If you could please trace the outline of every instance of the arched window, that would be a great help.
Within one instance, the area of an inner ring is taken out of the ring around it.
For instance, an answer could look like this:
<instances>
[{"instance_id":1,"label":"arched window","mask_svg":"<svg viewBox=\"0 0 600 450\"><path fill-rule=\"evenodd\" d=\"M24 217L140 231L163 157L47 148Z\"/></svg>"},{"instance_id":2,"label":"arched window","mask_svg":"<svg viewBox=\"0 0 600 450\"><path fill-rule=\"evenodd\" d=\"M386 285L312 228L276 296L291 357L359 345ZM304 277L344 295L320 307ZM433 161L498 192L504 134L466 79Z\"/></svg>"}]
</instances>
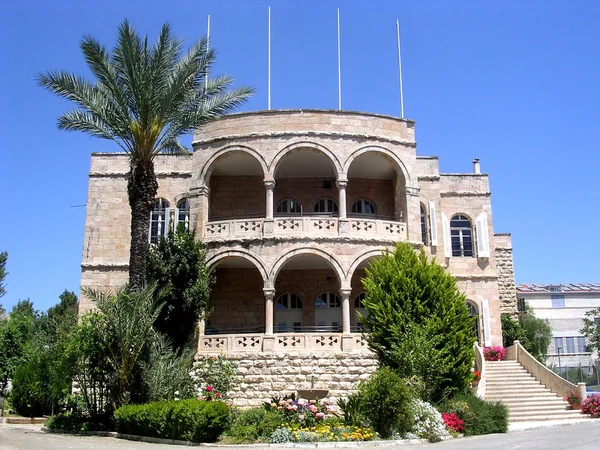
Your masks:
<instances>
[{"instance_id":1,"label":"arched window","mask_svg":"<svg viewBox=\"0 0 600 450\"><path fill-rule=\"evenodd\" d=\"M341 300L339 296L333 292L324 292L318 296L315 302L315 324L319 331L335 331L333 332L341 331Z\"/></svg>"},{"instance_id":2,"label":"arched window","mask_svg":"<svg viewBox=\"0 0 600 450\"><path fill-rule=\"evenodd\" d=\"M330 198L324 198L317 201L314 207L314 212L321 213L338 213L338 205L336 201Z\"/></svg>"},{"instance_id":3,"label":"arched window","mask_svg":"<svg viewBox=\"0 0 600 450\"><path fill-rule=\"evenodd\" d=\"M293 199L289 198L283 200L279 202L276 209L276 213L289 214L302 214L302 207L300 203Z\"/></svg>"},{"instance_id":4,"label":"arched window","mask_svg":"<svg viewBox=\"0 0 600 450\"><path fill-rule=\"evenodd\" d=\"M275 306L275 315L276 331L281 332L300 331L302 326L302 302L299 296L293 293L284 293L278 297Z\"/></svg>"},{"instance_id":5,"label":"arched window","mask_svg":"<svg viewBox=\"0 0 600 450\"><path fill-rule=\"evenodd\" d=\"M370 200L360 199L356 200L352 206L351 212L355 214L374 215L376 214L376 209L375 204L369 201Z\"/></svg>"},{"instance_id":6,"label":"arched window","mask_svg":"<svg viewBox=\"0 0 600 450\"><path fill-rule=\"evenodd\" d=\"M470 219L464 215L458 214L453 217L450 222L451 239L452 247L452 256L465 257L473 257L473 249L472 228Z\"/></svg>"},{"instance_id":7,"label":"arched window","mask_svg":"<svg viewBox=\"0 0 600 450\"><path fill-rule=\"evenodd\" d=\"M177 227L180 224L184 224L186 230L189 230L190 210L190 204L188 199L183 199L178 202L177 207Z\"/></svg>"},{"instance_id":8,"label":"arched window","mask_svg":"<svg viewBox=\"0 0 600 450\"><path fill-rule=\"evenodd\" d=\"M170 216L169 202L162 198L158 198L155 202L153 210L151 213L150 230L150 243L156 243L161 239L168 234L168 227Z\"/></svg>"},{"instance_id":9,"label":"arched window","mask_svg":"<svg viewBox=\"0 0 600 450\"><path fill-rule=\"evenodd\" d=\"M471 316L475 317L474 332L475 335L479 342L480 333L479 328L479 316L478 309L476 305L470 302L467 302L467 307Z\"/></svg>"},{"instance_id":10,"label":"arched window","mask_svg":"<svg viewBox=\"0 0 600 450\"><path fill-rule=\"evenodd\" d=\"M420 206L420 217L421 229L422 241L424 245L428 245L428 240L427 219L427 212L425 207L422 203Z\"/></svg>"}]
</instances>

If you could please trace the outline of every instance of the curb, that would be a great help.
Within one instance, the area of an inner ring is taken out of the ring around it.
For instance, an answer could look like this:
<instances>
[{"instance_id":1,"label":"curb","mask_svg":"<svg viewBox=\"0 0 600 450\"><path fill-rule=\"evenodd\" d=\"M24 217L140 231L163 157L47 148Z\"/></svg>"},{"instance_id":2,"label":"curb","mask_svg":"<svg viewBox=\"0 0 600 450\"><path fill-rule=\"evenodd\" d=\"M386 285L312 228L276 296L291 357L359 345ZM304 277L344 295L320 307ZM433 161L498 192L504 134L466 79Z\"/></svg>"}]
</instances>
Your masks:
<instances>
[{"instance_id":1,"label":"curb","mask_svg":"<svg viewBox=\"0 0 600 450\"><path fill-rule=\"evenodd\" d=\"M127 440L150 443L185 446L208 447L220 448L221 447L252 448L311 448L346 448L351 447L374 446L383 447L401 445L420 444L427 443L427 440L421 439L379 441L365 441L357 442L353 441L337 442L319 442L268 444L239 444L235 445L229 444L201 443L180 440L176 440L119 433L115 432L100 431L92 432L72 433L65 430L49 429L45 427L41 427L41 431L47 433L68 434L82 436L89 436L110 437Z\"/></svg>"},{"instance_id":2,"label":"curb","mask_svg":"<svg viewBox=\"0 0 600 450\"><path fill-rule=\"evenodd\" d=\"M37 424L41 424L45 423L48 418L35 418L15 417L0 417L0 423L7 424L17 424L24 425Z\"/></svg>"}]
</instances>

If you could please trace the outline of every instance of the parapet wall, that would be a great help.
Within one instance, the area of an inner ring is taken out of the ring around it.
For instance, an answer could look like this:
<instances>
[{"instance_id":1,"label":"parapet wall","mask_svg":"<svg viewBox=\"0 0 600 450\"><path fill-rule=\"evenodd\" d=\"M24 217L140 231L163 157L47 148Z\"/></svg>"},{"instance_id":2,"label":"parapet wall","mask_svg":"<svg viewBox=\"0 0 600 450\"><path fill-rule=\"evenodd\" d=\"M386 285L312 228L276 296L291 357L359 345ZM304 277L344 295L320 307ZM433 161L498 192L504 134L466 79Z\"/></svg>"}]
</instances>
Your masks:
<instances>
[{"instance_id":1,"label":"parapet wall","mask_svg":"<svg viewBox=\"0 0 600 450\"><path fill-rule=\"evenodd\" d=\"M336 405L338 399L345 398L355 390L359 381L367 378L378 368L378 361L373 353L365 351L340 353L325 352L303 353L265 353L228 355L228 359L237 362L238 384L229 394L233 399L235 405L243 407L258 406L274 397L281 397L287 394L294 393L300 389L309 389L314 376L314 389L329 389L327 399L332 405Z\"/></svg>"}]
</instances>

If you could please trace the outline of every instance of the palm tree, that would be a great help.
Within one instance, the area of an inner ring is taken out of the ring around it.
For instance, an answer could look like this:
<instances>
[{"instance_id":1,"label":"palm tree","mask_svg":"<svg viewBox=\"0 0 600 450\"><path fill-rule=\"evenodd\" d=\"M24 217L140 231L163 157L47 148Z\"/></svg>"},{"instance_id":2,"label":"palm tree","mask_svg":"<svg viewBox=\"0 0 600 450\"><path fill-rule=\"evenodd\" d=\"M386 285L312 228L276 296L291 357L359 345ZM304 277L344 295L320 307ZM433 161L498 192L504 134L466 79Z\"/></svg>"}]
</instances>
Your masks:
<instances>
[{"instance_id":1,"label":"palm tree","mask_svg":"<svg viewBox=\"0 0 600 450\"><path fill-rule=\"evenodd\" d=\"M78 108L59 116L58 129L82 131L93 136L114 141L129 155L130 166L127 189L131 213L131 241L129 267L130 286L140 287L144 284L146 263L149 250L149 225L158 185L154 169L154 159L159 153L187 154L188 150L179 142L179 137L232 110L245 101L254 91L248 87L229 89L232 79L226 75L207 80L209 70L215 58L215 50L209 50L204 38L195 43L186 54L182 55L182 41L173 37L169 24L163 25L157 42L153 47L149 46L147 37L141 38L126 20L119 26L117 42L111 54L93 37L83 36L80 46L87 64L96 79L95 85L80 76L63 71L50 71L38 75L37 80L39 85L59 96L75 102Z\"/></svg>"}]
</instances>

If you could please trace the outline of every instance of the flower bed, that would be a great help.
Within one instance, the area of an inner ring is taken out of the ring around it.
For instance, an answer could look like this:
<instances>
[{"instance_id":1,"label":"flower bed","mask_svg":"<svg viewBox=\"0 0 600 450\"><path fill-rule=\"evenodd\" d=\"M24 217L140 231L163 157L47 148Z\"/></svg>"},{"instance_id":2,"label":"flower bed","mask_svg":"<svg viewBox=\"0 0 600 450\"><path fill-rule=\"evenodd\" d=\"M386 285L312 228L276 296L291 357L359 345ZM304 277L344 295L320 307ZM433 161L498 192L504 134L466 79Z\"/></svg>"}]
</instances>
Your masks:
<instances>
[{"instance_id":1,"label":"flower bed","mask_svg":"<svg viewBox=\"0 0 600 450\"><path fill-rule=\"evenodd\" d=\"M483 354L486 361L498 361L506 359L506 349L502 347L498 346L492 347L484 347Z\"/></svg>"},{"instance_id":2,"label":"flower bed","mask_svg":"<svg viewBox=\"0 0 600 450\"><path fill-rule=\"evenodd\" d=\"M582 413L592 415L592 417L598 417L600 414L600 395L593 395L586 398L581 405L581 409Z\"/></svg>"}]
</instances>

